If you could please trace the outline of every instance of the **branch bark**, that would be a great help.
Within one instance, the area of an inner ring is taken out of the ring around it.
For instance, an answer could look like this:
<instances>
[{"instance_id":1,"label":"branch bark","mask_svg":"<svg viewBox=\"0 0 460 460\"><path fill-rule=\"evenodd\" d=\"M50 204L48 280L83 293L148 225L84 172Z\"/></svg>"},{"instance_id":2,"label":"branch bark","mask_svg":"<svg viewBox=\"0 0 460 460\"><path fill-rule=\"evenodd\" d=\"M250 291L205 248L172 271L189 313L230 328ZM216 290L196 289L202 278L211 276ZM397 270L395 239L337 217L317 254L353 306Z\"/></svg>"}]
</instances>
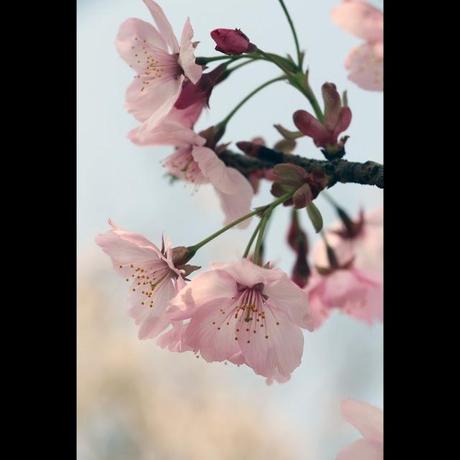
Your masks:
<instances>
[{"instance_id":1,"label":"branch bark","mask_svg":"<svg viewBox=\"0 0 460 460\"><path fill-rule=\"evenodd\" d=\"M291 154L287 154L262 146L258 146L253 153L256 156L251 156L240 154L227 150L220 153L219 156L226 165L235 168L247 177L251 173L261 169L269 169L277 164L284 163L289 163L297 165L303 168L308 172L322 170L329 178L329 188L338 182L345 183L353 183L365 185L372 185L382 189L384 188L384 169L383 165L372 161L368 161L363 163L355 162L350 162L346 160L340 159L330 161L310 159Z\"/></svg>"}]
</instances>

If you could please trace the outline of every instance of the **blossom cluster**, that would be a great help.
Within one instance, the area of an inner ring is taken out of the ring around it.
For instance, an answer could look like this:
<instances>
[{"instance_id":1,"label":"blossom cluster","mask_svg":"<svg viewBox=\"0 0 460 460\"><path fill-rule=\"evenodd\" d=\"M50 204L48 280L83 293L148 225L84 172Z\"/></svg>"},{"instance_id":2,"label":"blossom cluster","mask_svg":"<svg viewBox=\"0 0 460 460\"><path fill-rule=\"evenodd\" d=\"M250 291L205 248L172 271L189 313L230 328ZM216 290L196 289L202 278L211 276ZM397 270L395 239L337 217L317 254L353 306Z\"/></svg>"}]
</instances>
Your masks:
<instances>
[{"instance_id":1,"label":"blossom cluster","mask_svg":"<svg viewBox=\"0 0 460 460\"><path fill-rule=\"evenodd\" d=\"M196 185L211 184L219 198L225 218L223 228L195 245L174 247L166 238L159 247L140 234L127 231L110 222L111 230L96 237L96 242L111 259L115 270L129 283L130 315L138 326L140 339L155 339L158 345L173 352L193 352L209 362L226 362L250 367L269 382L286 382L302 361L304 330L313 333L337 310L369 325L383 320L383 209L363 212L354 221L338 204L332 203L340 219L325 229L315 201L332 184L326 171L309 171L290 163L256 169L244 174L236 167L227 165L222 157L229 144L220 144L227 124L248 98L244 99L224 120L198 133L194 128L203 111L208 108L212 91L241 66L259 60L269 61L284 73L261 86L248 97L276 81L286 81L308 99L315 116L304 110L293 111L293 122L299 131L291 131L277 124L281 139L274 148L291 155L298 138L308 136L330 161L344 156L347 137L338 138L351 125L352 117L346 94L340 95L335 84L327 82L322 85L323 110L319 105L308 82L308 72L302 70L304 55L299 49L297 61L260 50L240 29L217 29L209 33L221 55L209 58L196 57L197 42L188 18L178 39L160 6L152 0L144 0L155 24L132 18L122 24L116 39L118 54L137 72L126 93L126 108L140 124L129 133L130 141L143 146L169 145L175 149L163 162L170 176ZM363 88L380 89L381 16L372 7L360 0L343 1L333 12L333 18L340 26L366 40L364 45L350 54L347 66L351 71L350 79ZM200 248L233 227L245 228L254 216L259 222L243 257L232 262L214 263L206 271L189 263ZM291 276L264 259L263 246L266 227L273 210L280 205L292 208L292 218L286 241L297 256ZM277 199L252 211L251 204L261 179L272 182L271 194ZM306 233L301 227L298 214L304 208L314 228L322 237L310 250ZM249 157L266 142L261 138L237 144ZM212 71L207 66L215 61L220 62Z\"/></svg>"}]
</instances>

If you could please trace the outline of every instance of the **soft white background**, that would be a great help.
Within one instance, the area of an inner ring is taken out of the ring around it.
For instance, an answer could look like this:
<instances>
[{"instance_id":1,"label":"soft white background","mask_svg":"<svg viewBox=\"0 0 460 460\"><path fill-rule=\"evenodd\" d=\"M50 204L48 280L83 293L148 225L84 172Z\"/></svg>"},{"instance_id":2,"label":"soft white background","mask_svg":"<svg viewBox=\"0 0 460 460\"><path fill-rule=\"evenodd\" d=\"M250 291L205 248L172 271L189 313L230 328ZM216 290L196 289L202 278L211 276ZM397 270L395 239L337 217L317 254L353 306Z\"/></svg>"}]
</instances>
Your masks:
<instances>
[{"instance_id":1,"label":"soft white background","mask_svg":"<svg viewBox=\"0 0 460 460\"><path fill-rule=\"evenodd\" d=\"M123 110L124 92L132 77L132 71L116 53L114 41L119 24L129 17L138 17L148 21L149 13L140 0L79 0L78 5L78 247L80 260L90 256L109 271L111 265L107 257L95 247L94 236L106 230L109 217L122 227L142 233L157 242L164 231L177 245L193 244L221 226L222 215L212 189L204 187L197 191L180 183L169 186L160 163L169 153L171 148L141 148L130 143L125 134L135 126L135 120ZM382 408L382 326L369 327L336 313L318 332L306 335L303 362L288 384L266 386L263 380L247 369L216 365L221 373L231 374L236 386L228 387L228 392L255 394L269 403L269 410L273 417L280 420L280 429L298 432L301 447L298 458L333 459L339 448L357 437L356 431L340 422L339 401L345 398L365 400ZM312 87L318 92L323 81L333 81L341 91L346 89L353 116L347 145L348 159L358 161L373 160L383 162L383 108L382 93L365 92L347 80L343 62L347 52L360 41L338 29L331 21L328 13L339 0L286 0L297 27L301 46L306 49ZM178 35L187 16L191 19L199 45L197 55L215 55L209 32L216 27L240 28L262 49L283 54L294 50L289 28L276 0L193 0L164 0L161 4ZM285 83L277 83L252 99L232 121L224 138L226 142L244 140L260 135L271 145L280 137L272 127L275 122L293 128L291 119L293 111L303 108L309 110L306 99ZM197 128L204 128L221 120L241 98L259 84L277 75L277 70L266 63L253 63L216 88L211 99L211 111L202 117ZM226 260L240 256L251 232L234 230L212 243L199 253L196 262L205 266L211 261ZM356 212L362 204L367 210L382 204L382 191L371 187L339 184L332 189L333 195L351 212ZM293 256L285 244L288 212L278 210L270 227L267 247L268 257L290 272ZM115 308L123 306L124 285L115 275L108 277L106 289L121 295ZM321 158L309 139L302 139L296 153ZM326 223L336 219L326 202L318 200ZM265 204L270 198L266 186L254 203ZM135 341L136 330L127 318L127 328ZM307 218L302 223L313 236ZM81 451L80 460L88 459ZM170 360L180 359L171 353Z\"/></svg>"}]
</instances>

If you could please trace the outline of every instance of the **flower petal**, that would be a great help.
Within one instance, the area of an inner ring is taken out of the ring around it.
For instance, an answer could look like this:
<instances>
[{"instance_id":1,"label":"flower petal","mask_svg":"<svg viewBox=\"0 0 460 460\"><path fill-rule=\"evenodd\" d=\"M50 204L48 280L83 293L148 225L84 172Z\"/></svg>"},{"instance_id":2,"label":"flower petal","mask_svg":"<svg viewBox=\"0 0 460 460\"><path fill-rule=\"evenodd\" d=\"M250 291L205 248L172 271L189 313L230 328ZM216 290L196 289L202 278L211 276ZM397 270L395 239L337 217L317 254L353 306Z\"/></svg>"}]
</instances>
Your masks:
<instances>
[{"instance_id":1,"label":"flower petal","mask_svg":"<svg viewBox=\"0 0 460 460\"><path fill-rule=\"evenodd\" d=\"M236 320L231 309L232 299L215 299L203 306L194 314L190 322L184 335L184 341L187 346L200 353L207 362L231 360L238 356L240 350L235 339Z\"/></svg>"},{"instance_id":2,"label":"flower petal","mask_svg":"<svg viewBox=\"0 0 460 460\"><path fill-rule=\"evenodd\" d=\"M181 42L179 56L179 63L183 70L186 77L195 85L200 79L202 74L202 66L195 63L195 57L194 53L195 47L192 40L193 38L193 30L189 19L188 18L184 25L184 26L181 38Z\"/></svg>"},{"instance_id":3,"label":"flower petal","mask_svg":"<svg viewBox=\"0 0 460 460\"><path fill-rule=\"evenodd\" d=\"M344 400L341 405L341 411L344 418L361 432L364 438L370 441L378 443L383 443L383 411L365 402L350 400Z\"/></svg>"},{"instance_id":4,"label":"flower petal","mask_svg":"<svg viewBox=\"0 0 460 460\"><path fill-rule=\"evenodd\" d=\"M135 294L131 298L131 302L134 304L130 310L130 316L135 319L136 324L140 325L138 336L140 340L154 338L167 328L170 323L169 319L165 313L170 300L176 295L176 289L172 279L168 278L156 289L154 294L150 299L154 302L150 305L142 305L140 299L145 297Z\"/></svg>"},{"instance_id":5,"label":"flower petal","mask_svg":"<svg viewBox=\"0 0 460 460\"><path fill-rule=\"evenodd\" d=\"M383 91L383 57L380 45L363 44L361 46L353 48L349 54L345 62L345 66L350 72L348 78L362 88L366 90L375 91Z\"/></svg>"},{"instance_id":6,"label":"flower petal","mask_svg":"<svg viewBox=\"0 0 460 460\"><path fill-rule=\"evenodd\" d=\"M229 274L222 270L210 270L199 274L178 293L170 303L169 312L171 319L185 319L190 318L197 309L210 302L216 299L232 299L237 292L236 283Z\"/></svg>"},{"instance_id":7,"label":"flower petal","mask_svg":"<svg viewBox=\"0 0 460 460\"><path fill-rule=\"evenodd\" d=\"M152 25L142 20L135 18L129 18L121 24L116 39L115 45L121 57L134 69L140 74L145 70L144 47L150 52L151 47L160 49L166 52L166 45L163 39Z\"/></svg>"},{"instance_id":8,"label":"flower petal","mask_svg":"<svg viewBox=\"0 0 460 460\"><path fill-rule=\"evenodd\" d=\"M331 13L332 18L335 23L344 30L352 34L369 42L380 41L383 39L383 12L366 2L350 0L342 3L334 8Z\"/></svg>"},{"instance_id":9,"label":"flower petal","mask_svg":"<svg viewBox=\"0 0 460 460\"><path fill-rule=\"evenodd\" d=\"M193 157L198 164L203 174L211 183L214 187L220 200L226 218L224 223L227 224L237 219L250 212L250 207L253 196L253 190L249 182L240 172L233 168L227 167L223 161L219 159L214 151L205 147L195 147L192 152ZM251 219L247 219L238 226L243 229L248 226Z\"/></svg>"},{"instance_id":10,"label":"flower petal","mask_svg":"<svg viewBox=\"0 0 460 460\"><path fill-rule=\"evenodd\" d=\"M149 10L156 24L161 35L164 39L173 54L179 52L179 45L176 38L171 25L160 6L155 2L151 0L143 0L145 4Z\"/></svg>"},{"instance_id":11,"label":"flower petal","mask_svg":"<svg viewBox=\"0 0 460 460\"><path fill-rule=\"evenodd\" d=\"M299 287L287 277L284 273L283 276L273 283L268 284L264 288L264 294L269 297L269 302L274 305L276 309L285 313L294 324L312 331L314 328L314 322L308 307L308 297L305 291Z\"/></svg>"},{"instance_id":12,"label":"flower petal","mask_svg":"<svg viewBox=\"0 0 460 460\"><path fill-rule=\"evenodd\" d=\"M145 123L142 130L151 130L170 112L180 92L182 83L184 77L182 76L177 79L153 79L149 85L145 85L141 79L135 78L127 90L125 108L130 113L138 120Z\"/></svg>"},{"instance_id":13,"label":"flower petal","mask_svg":"<svg viewBox=\"0 0 460 460\"><path fill-rule=\"evenodd\" d=\"M364 439L362 439L355 442L341 450L335 460L383 460L383 448L382 446L368 441Z\"/></svg>"},{"instance_id":14,"label":"flower petal","mask_svg":"<svg viewBox=\"0 0 460 460\"><path fill-rule=\"evenodd\" d=\"M279 376L286 378L300 365L303 352L303 345L304 341L301 329L297 326L282 312L273 310L265 304L265 322L254 322L245 327L244 323L237 341L244 356L246 364L252 368L257 374L265 376L269 379L273 379Z\"/></svg>"}]
</instances>

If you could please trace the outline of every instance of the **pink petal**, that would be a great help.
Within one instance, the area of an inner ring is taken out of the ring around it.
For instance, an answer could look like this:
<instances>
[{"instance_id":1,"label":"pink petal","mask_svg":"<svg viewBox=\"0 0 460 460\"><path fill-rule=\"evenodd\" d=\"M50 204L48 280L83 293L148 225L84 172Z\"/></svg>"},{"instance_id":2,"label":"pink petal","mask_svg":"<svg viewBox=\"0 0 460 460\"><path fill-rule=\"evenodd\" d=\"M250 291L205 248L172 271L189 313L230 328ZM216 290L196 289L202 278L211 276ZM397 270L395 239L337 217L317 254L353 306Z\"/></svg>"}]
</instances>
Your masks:
<instances>
[{"instance_id":1,"label":"pink petal","mask_svg":"<svg viewBox=\"0 0 460 460\"><path fill-rule=\"evenodd\" d=\"M232 263L219 265L214 265L214 267L218 267L218 269L224 271L234 279L238 283L245 286L252 287L257 284L261 283L267 285L275 283L283 277L287 275L279 269L270 269L261 267L255 264L246 258L242 258L237 261Z\"/></svg>"},{"instance_id":2,"label":"pink petal","mask_svg":"<svg viewBox=\"0 0 460 460\"><path fill-rule=\"evenodd\" d=\"M183 342L183 335L186 330L187 326L181 322L173 322L171 329L163 334L158 338L156 343L162 348L165 348L173 352L180 352L191 351L190 347L187 347Z\"/></svg>"},{"instance_id":3,"label":"pink petal","mask_svg":"<svg viewBox=\"0 0 460 460\"><path fill-rule=\"evenodd\" d=\"M342 414L345 419L346 420L358 429L366 440L382 444L383 442L383 411L365 402L350 400L342 401L341 408Z\"/></svg>"},{"instance_id":4,"label":"pink petal","mask_svg":"<svg viewBox=\"0 0 460 460\"><path fill-rule=\"evenodd\" d=\"M303 349L304 338L300 328L292 323L288 317L281 311L275 311L268 307L264 308L265 316L265 324L260 328L261 323L251 323L247 328L243 327L237 340L245 359L246 364L252 368L258 374L273 379L280 375L287 379L293 371L300 365Z\"/></svg>"},{"instance_id":5,"label":"pink petal","mask_svg":"<svg viewBox=\"0 0 460 460\"><path fill-rule=\"evenodd\" d=\"M372 443L366 440L362 439L355 442L341 450L335 460L383 460L383 446L378 444Z\"/></svg>"},{"instance_id":6,"label":"pink petal","mask_svg":"<svg viewBox=\"0 0 460 460\"><path fill-rule=\"evenodd\" d=\"M145 69L145 60L138 57L144 57L144 50L141 48L146 46L150 53L152 47L166 51L166 45L163 39L152 25L142 20L135 18L130 18L123 22L120 27L116 39L115 45L121 57L134 69L139 73L143 73Z\"/></svg>"},{"instance_id":7,"label":"pink petal","mask_svg":"<svg viewBox=\"0 0 460 460\"><path fill-rule=\"evenodd\" d=\"M160 6L155 2L151 0L143 0L145 4L148 8L155 22L162 37L163 37L169 48L171 53L179 53L179 45L176 38L170 23L169 22Z\"/></svg>"},{"instance_id":8,"label":"pink petal","mask_svg":"<svg viewBox=\"0 0 460 460\"><path fill-rule=\"evenodd\" d=\"M164 165L170 174L183 180L199 185L209 183L208 179L203 175L198 164L194 159L192 155L193 146L189 145L177 148L175 152L167 157L164 162Z\"/></svg>"},{"instance_id":9,"label":"pink petal","mask_svg":"<svg viewBox=\"0 0 460 460\"><path fill-rule=\"evenodd\" d=\"M184 25L184 26L181 38L181 43L179 55L179 63L182 68L184 72L186 77L194 84L198 82L201 77L202 73L202 66L195 63L195 57L194 52L195 48L192 41L193 37L193 30L189 19L188 18Z\"/></svg>"},{"instance_id":10,"label":"pink petal","mask_svg":"<svg viewBox=\"0 0 460 460\"><path fill-rule=\"evenodd\" d=\"M122 269L118 266L128 264L134 264L145 268L149 267L153 264L162 262L161 260L158 249L151 243L139 234L125 232L125 235L113 230L96 236L96 243L102 248L105 253L111 257L114 267L118 271Z\"/></svg>"},{"instance_id":11,"label":"pink petal","mask_svg":"<svg viewBox=\"0 0 460 460\"><path fill-rule=\"evenodd\" d=\"M364 44L360 46L352 49L345 62L345 66L350 72L349 79L365 90L376 91L383 91L383 57L380 53L380 45Z\"/></svg>"},{"instance_id":12,"label":"pink petal","mask_svg":"<svg viewBox=\"0 0 460 460\"><path fill-rule=\"evenodd\" d=\"M132 302L134 304L130 311L130 315L135 319L136 324L140 325L138 336L140 340L154 338L167 328L170 323L169 319L165 314L166 309L170 300L176 295L176 289L171 279L162 283L151 298L153 302L152 306L141 304L139 295L132 295Z\"/></svg>"},{"instance_id":13,"label":"pink petal","mask_svg":"<svg viewBox=\"0 0 460 460\"><path fill-rule=\"evenodd\" d=\"M195 351L199 351L202 357L208 362L230 360L235 358L240 351L235 337L236 321L231 309L232 299L215 299L197 310L193 316L184 336L184 343Z\"/></svg>"},{"instance_id":14,"label":"pink petal","mask_svg":"<svg viewBox=\"0 0 460 460\"><path fill-rule=\"evenodd\" d=\"M274 305L276 309L284 312L294 324L312 331L314 328L314 322L312 317L309 312L308 303L308 297L305 291L304 291L288 278L284 273L281 278L273 283L269 284L264 288L264 292L269 298L270 303Z\"/></svg>"},{"instance_id":15,"label":"pink petal","mask_svg":"<svg viewBox=\"0 0 460 460\"><path fill-rule=\"evenodd\" d=\"M346 31L351 33L358 37L370 42L375 41L381 41L383 38L383 15L382 11L367 3L359 1L347 1L336 7L332 10L331 15L334 22L340 27Z\"/></svg>"},{"instance_id":16,"label":"pink petal","mask_svg":"<svg viewBox=\"0 0 460 460\"><path fill-rule=\"evenodd\" d=\"M159 122L163 118L170 112L180 92L182 83L184 77L182 76L177 79L164 80L160 79L152 80L150 84L146 86L141 79L135 78L126 93L126 109L138 120L147 123L143 129L153 129Z\"/></svg>"},{"instance_id":17,"label":"pink petal","mask_svg":"<svg viewBox=\"0 0 460 460\"><path fill-rule=\"evenodd\" d=\"M138 145L172 145L178 147L192 145L202 145L206 142L203 138L190 129L181 124L164 120L151 130L148 130L143 124L141 127L131 130L128 135L129 139L134 143Z\"/></svg>"},{"instance_id":18,"label":"pink petal","mask_svg":"<svg viewBox=\"0 0 460 460\"><path fill-rule=\"evenodd\" d=\"M198 275L180 291L170 303L169 314L172 319L186 319L191 317L195 311L203 305L208 303L216 299L230 299L236 295L236 282L224 270L211 270Z\"/></svg>"},{"instance_id":19,"label":"pink petal","mask_svg":"<svg viewBox=\"0 0 460 460\"><path fill-rule=\"evenodd\" d=\"M198 164L203 174L213 185L219 197L226 218L224 223L227 224L250 212L250 207L253 196L253 190L249 182L240 172L233 168L227 167L222 160L220 160L213 150L205 147L195 147L192 152L193 157ZM240 229L248 226L251 218L239 224Z\"/></svg>"}]
</instances>

